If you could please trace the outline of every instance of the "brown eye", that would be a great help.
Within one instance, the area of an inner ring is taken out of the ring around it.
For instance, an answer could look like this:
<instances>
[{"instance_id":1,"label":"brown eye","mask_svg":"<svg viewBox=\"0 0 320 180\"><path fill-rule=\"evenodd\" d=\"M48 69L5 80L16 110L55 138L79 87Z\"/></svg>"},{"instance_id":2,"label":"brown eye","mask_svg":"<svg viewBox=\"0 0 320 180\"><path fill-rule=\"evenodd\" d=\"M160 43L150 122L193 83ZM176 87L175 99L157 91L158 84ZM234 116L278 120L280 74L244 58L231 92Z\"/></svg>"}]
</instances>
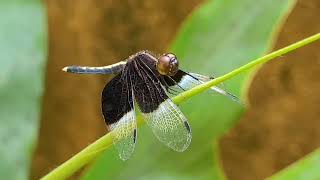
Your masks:
<instances>
[{"instance_id":1,"label":"brown eye","mask_svg":"<svg viewBox=\"0 0 320 180\"><path fill-rule=\"evenodd\" d=\"M165 75L171 76L175 75L178 70L179 66L179 63L175 55L171 53L167 53L169 54L162 55L158 60L157 65L157 69L160 74Z\"/></svg>"}]
</instances>

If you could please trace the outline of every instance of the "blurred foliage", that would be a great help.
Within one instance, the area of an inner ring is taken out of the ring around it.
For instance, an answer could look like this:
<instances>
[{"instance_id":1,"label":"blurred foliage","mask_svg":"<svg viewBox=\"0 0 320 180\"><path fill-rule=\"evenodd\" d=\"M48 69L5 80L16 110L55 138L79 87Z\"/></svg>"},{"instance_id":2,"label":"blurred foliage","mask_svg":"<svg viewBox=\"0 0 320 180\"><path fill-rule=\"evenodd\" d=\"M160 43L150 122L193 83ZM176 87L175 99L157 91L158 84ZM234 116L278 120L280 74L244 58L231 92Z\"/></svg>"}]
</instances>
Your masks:
<instances>
[{"instance_id":1,"label":"blurred foliage","mask_svg":"<svg viewBox=\"0 0 320 180\"><path fill-rule=\"evenodd\" d=\"M281 171L272 176L273 177L268 178L268 180L316 180L320 179L319 164L320 166L320 150L319 148L302 159L298 161Z\"/></svg>"},{"instance_id":2,"label":"blurred foliage","mask_svg":"<svg viewBox=\"0 0 320 180\"><path fill-rule=\"evenodd\" d=\"M23 179L27 179L29 169L30 159L36 135L40 106L40 100L43 88L43 66L46 54L46 40L45 15L43 7L40 1L6 0L2 0L0 3L0 55L1 62L0 71L0 114L1 118L0 123L0 140L1 144L0 149L0 173L2 179L12 179L16 180Z\"/></svg>"},{"instance_id":3,"label":"blurred foliage","mask_svg":"<svg viewBox=\"0 0 320 180\"><path fill-rule=\"evenodd\" d=\"M0 140L1 144L0 151L0 174L3 179L27 179L31 154L37 129L37 122L40 112L40 100L43 89L43 67L46 54L46 33L44 9L40 0L1 0L0 5L0 56L1 60L0 73ZM209 0L200 7L189 17L180 30L170 49L179 57L182 69L209 75L221 75L246 63L250 60L260 56L270 48L275 37L277 30L281 25L281 21L291 9L295 0L244 0L240 1L222 0ZM181 105L181 109L190 121L193 132L193 140L189 149L183 153L173 152L156 140L147 126L139 127L139 136L136 151L130 160L123 162L119 159L116 150L106 152L86 173L82 179L130 179L134 177L145 179L224 179L224 175L219 164L217 141L221 135L231 128L241 115L242 107L224 97L214 96L210 93L205 93ZM318 167L319 163L319 149L305 158L271 177L271 179L319 179ZM238 96L241 89L246 89L246 81L249 77L250 71L229 81L226 88Z\"/></svg>"},{"instance_id":4,"label":"blurred foliage","mask_svg":"<svg viewBox=\"0 0 320 180\"><path fill-rule=\"evenodd\" d=\"M214 73L221 75L246 63L255 58L259 57L269 49L282 20L292 8L295 0L269 0L248 0L236 1L212 0L205 3L194 12L187 20L182 27L170 50L178 55L182 69L209 75ZM240 117L243 108L222 96L213 96L210 92L194 98L187 103L181 105L182 110L190 121L193 133L193 142L186 152L180 153L174 152L157 141L147 126L139 127L138 134L138 141L135 153L132 158L125 162L120 160L115 149L106 152L88 171L82 179L129 179L136 177L143 179L224 179L223 174L218 163L218 153L215 141L232 126ZM245 85L249 72L231 80L227 85L227 89L238 95Z\"/></svg>"}]
</instances>

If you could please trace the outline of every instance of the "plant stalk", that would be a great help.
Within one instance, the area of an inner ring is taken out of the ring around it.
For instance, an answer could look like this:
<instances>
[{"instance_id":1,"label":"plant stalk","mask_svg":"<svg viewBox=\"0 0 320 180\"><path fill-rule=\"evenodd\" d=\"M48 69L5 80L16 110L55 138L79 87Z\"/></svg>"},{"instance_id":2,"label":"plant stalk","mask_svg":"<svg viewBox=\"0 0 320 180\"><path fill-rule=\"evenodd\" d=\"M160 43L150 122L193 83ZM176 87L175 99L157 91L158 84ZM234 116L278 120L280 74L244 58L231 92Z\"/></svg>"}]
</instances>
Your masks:
<instances>
[{"instance_id":1,"label":"plant stalk","mask_svg":"<svg viewBox=\"0 0 320 180\"><path fill-rule=\"evenodd\" d=\"M302 47L315 41L320 39L320 33L314 35L271 53L259 58L252 61L251 62L224 75L197 86L191 89L184 92L173 98L173 101L178 104L214 86L235 76L240 73L252 68L260 64L262 64L283 55L296 49ZM65 162L40 179L47 180L65 179L69 177L78 170L82 167L90 162L99 155L110 146L112 145L112 139L109 133L102 137L88 146L70 159ZM142 125L139 122L138 125Z\"/></svg>"}]
</instances>

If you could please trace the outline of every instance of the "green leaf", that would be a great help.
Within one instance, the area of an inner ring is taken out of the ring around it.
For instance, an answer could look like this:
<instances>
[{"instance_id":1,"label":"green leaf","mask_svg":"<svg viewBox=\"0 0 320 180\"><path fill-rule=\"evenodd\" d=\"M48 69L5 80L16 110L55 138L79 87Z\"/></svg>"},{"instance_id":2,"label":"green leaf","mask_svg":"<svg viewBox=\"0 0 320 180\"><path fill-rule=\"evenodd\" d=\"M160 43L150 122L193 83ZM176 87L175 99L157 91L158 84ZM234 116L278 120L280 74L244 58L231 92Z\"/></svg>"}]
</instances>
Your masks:
<instances>
[{"instance_id":1,"label":"green leaf","mask_svg":"<svg viewBox=\"0 0 320 180\"><path fill-rule=\"evenodd\" d=\"M0 63L1 61L0 70L0 140L1 144L0 149L0 173L2 178L19 180L28 178L28 174L31 155L36 135L39 115L40 103L43 88L43 66L46 54L45 39L45 34L46 30L45 25L45 13L42 4L38 1L16 1L7 0L0 2Z\"/></svg>"},{"instance_id":2,"label":"green leaf","mask_svg":"<svg viewBox=\"0 0 320 180\"><path fill-rule=\"evenodd\" d=\"M215 0L206 2L192 14L182 27L171 49L179 58L182 69L209 75L216 74L220 75L242 65L266 52L271 46L275 31L279 28L281 21L291 9L295 1L291 0L244 0L240 1L222 0ZM131 159L125 162L120 161L114 149L103 154L82 179L128 179L136 177L142 179L223 179L223 175L217 162L217 149L212 147L212 142L233 126L240 116L243 108L224 97L211 95L213 93L206 93L193 98L187 103L183 103L180 107L191 123L193 134L192 144L186 152L181 153L173 152L156 140L147 126L140 126L138 132L138 142L135 153ZM248 74L243 74L229 81L227 88L232 92L239 95Z\"/></svg>"},{"instance_id":3,"label":"green leaf","mask_svg":"<svg viewBox=\"0 0 320 180\"><path fill-rule=\"evenodd\" d=\"M319 148L302 159L296 162L267 179L270 180L307 180L305 179L312 180L316 180L320 179L320 173L319 169L320 165L320 150Z\"/></svg>"}]
</instances>

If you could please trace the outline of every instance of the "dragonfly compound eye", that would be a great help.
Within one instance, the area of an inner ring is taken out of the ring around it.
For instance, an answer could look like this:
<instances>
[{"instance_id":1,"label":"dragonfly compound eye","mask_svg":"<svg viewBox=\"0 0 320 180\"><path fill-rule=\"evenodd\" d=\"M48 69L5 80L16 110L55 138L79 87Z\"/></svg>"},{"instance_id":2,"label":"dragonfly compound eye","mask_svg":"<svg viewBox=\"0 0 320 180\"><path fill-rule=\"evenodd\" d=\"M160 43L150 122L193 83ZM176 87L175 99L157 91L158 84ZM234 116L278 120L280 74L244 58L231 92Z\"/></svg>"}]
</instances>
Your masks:
<instances>
[{"instance_id":1,"label":"dragonfly compound eye","mask_svg":"<svg viewBox=\"0 0 320 180\"><path fill-rule=\"evenodd\" d=\"M160 74L165 75L171 76L175 75L178 70L179 66L179 63L175 55L171 53L167 53L169 54L162 55L158 60L157 65L157 69Z\"/></svg>"}]
</instances>

